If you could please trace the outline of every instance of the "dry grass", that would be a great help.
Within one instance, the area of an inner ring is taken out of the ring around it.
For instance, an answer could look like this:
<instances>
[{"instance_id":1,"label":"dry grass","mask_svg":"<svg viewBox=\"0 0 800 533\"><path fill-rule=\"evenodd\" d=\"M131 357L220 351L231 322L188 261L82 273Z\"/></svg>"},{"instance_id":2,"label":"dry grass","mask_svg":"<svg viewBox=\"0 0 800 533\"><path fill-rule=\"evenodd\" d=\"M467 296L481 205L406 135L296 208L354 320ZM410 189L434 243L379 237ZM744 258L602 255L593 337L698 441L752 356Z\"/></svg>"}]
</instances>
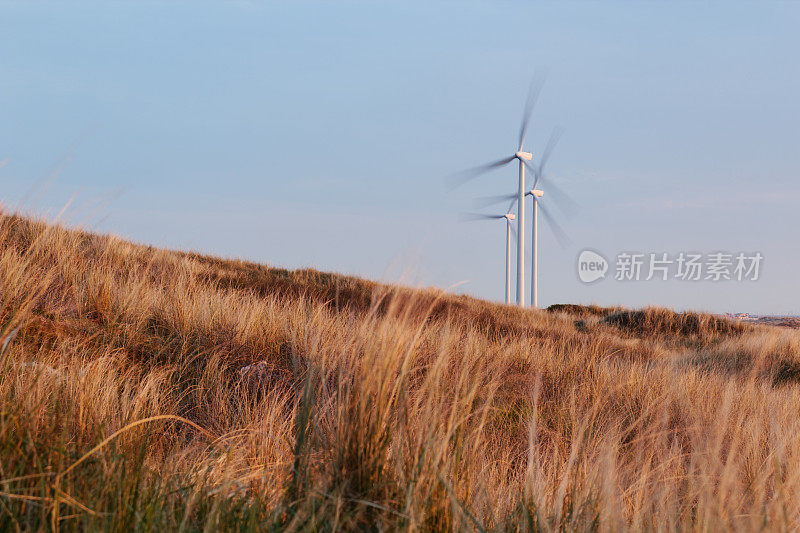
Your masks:
<instances>
[{"instance_id":1,"label":"dry grass","mask_svg":"<svg viewBox=\"0 0 800 533\"><path fill-rule=\"evenodd\" d=\"M0 275L2 280L0 406L0 528L7 530L425 529L446 530L797 529L800 525L800 336L793 330L738 324L710 316L666 311L563 307L546 311L525 311L432 290L410 290L312 271L290 271L150 248L6 215L0 219Z\"/></svg>"}]
</instances>

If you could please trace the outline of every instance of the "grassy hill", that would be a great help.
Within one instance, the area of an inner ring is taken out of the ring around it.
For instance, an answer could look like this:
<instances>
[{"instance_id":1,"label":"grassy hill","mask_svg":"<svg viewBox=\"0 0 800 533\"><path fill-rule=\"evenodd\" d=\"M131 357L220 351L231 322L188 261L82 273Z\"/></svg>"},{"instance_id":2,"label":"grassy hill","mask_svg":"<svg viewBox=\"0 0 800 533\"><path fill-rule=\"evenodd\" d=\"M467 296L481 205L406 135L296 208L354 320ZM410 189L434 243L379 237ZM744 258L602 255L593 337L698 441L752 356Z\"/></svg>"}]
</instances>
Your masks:
<instances>
[{"instance_id":1,"label":"grassy hill","mask_svg":"<svg viewBox=\"0 0 800 533\"><path fill-rule=\"evenodd\" d=\"M0 530L9 530L423 529L427 530L700 529L796 529L800 523L800 332L735 322L710 315L573 306L528 311L434 290L414 290L310 270L289 271L256 264L157 249L12 216L0 217Z\"/></svg>"}]
</instances>

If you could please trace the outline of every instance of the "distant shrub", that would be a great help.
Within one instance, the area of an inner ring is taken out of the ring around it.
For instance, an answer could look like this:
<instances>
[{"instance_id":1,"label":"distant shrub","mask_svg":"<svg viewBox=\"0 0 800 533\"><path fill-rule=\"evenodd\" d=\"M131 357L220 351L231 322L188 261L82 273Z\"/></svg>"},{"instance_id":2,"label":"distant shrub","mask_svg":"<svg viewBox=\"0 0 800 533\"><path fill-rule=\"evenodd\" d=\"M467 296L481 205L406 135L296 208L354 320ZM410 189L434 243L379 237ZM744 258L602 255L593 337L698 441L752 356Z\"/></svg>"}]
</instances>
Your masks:
<instances>
[{"instance_id":1,"label":"distant shrub","mask_svg":"<svg viewBox=\"0 0 800 533\"><path fill-rule=\"evenodd\" d=\"M603 307L596 305L562 304L554 304L547 307L546 311L553 313L564 313L581 317L594 317L592 316L604 317L619 310L621 308L613 307Z\"/></svg>"},{"instance_id":2,"label":"distant shrub","mask_svg":"<svg viewBox=\"0 0 800 533\"><path fill-rule=\"evenodd\" d=\"M774 374L773 381L773 386L796 383L800 382L800 362L789 360L782 360L779 364Z\"/></svg>"},{"instance_id":3,"label":"distant shrub","mask_svg":"<svg viewBox=\"0 0 800 533\"><path fill-rule=\"evenodd\" d=\"M712 336L740 334L753 329L748 325L713 315L688 312L684 313L678 313L664 308L648 308L641 310L625 310L617 311L605 317L603 321L608 324L635 334L660 335L677 335L685 337L694 336Z\"/></svg>"}]
</instances>

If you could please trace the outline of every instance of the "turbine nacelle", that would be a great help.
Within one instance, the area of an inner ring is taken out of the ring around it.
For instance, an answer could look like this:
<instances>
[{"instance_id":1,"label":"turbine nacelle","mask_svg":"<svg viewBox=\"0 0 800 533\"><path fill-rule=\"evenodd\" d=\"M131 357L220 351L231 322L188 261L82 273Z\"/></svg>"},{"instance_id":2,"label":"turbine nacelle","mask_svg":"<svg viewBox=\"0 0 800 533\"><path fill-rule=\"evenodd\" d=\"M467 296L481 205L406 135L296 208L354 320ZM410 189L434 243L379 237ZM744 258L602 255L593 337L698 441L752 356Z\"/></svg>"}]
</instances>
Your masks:
<instances>
[{"instance_id":1,"label":"turbine nacelle","mask_svg":"<svg viewBox=\"0 0 800 533\"><path fill-rule=\"evenodd\" d=\"M512 221L516 218L514 214L510 213L507 214L503 216L505 217L502 218L506 218L508 221Z\"/></svg>"},{"instance_id":2,"label":"turbine nacelle","mask_svg":"<svg viewBox=\"0 0 800 533\"><path fill-rule=\"evenodd\" d=\"M534 189L526 193L526 197L528 195L538 197L542 197L544 193L543 192L542 190Z\"/></svg>"},{"instance_id":3,"label":"turbine nacelle","mask_svg":"<svg viewBox=\"0 0 800 533\"><path fill-rule=\"evenodd\" d=\"M514 154L515 158L527 161L531 161L532 159L532 154L527 152L519 151Z\"/></svg>"}]
</instances>

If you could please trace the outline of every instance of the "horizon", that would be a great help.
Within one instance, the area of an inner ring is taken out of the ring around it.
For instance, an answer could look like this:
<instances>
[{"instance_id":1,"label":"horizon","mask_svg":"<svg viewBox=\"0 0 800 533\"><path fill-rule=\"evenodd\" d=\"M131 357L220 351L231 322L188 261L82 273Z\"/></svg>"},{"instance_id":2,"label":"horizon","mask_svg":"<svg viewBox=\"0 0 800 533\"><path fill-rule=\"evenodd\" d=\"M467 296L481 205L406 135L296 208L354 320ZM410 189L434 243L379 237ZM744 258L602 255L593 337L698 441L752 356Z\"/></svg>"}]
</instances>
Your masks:
<instances>
[{"instance_id":1,"label":"horizon","mask_svg":"<svg viewBox=\"0 0 800 533\"><path fill-rule=\"evenodd\" d=\"M138 242L294 268L308 267L386 281L404 279L502 302L504 274L504 228L498 223L459 223L459 213L472 210L473 197L514 192L516 171L506 167L449 194L441 182L447 174L499 158L513 150L529 81L537 67L549 70L525 148L536 156L555 125L566 129L548 168L581 208L572 219L560 218L573 244L561 249L544 223L540 229L540 304L587 303L780 316L800 314L790 290L800 251L791 248L800 156L793 148L800 138L800 67L788 56L799 44L800 6L792 4L517 4L456 4L272 3L6 3L0 6L0 84L3 149L0 153L0 202L36 213L57 213L75 197L64 221ZM619 281L580 282L576 272L577 255L589 248L611 260L621 253L762 253L760 278L754 282Z\"/></svg>"}]
</instances>

